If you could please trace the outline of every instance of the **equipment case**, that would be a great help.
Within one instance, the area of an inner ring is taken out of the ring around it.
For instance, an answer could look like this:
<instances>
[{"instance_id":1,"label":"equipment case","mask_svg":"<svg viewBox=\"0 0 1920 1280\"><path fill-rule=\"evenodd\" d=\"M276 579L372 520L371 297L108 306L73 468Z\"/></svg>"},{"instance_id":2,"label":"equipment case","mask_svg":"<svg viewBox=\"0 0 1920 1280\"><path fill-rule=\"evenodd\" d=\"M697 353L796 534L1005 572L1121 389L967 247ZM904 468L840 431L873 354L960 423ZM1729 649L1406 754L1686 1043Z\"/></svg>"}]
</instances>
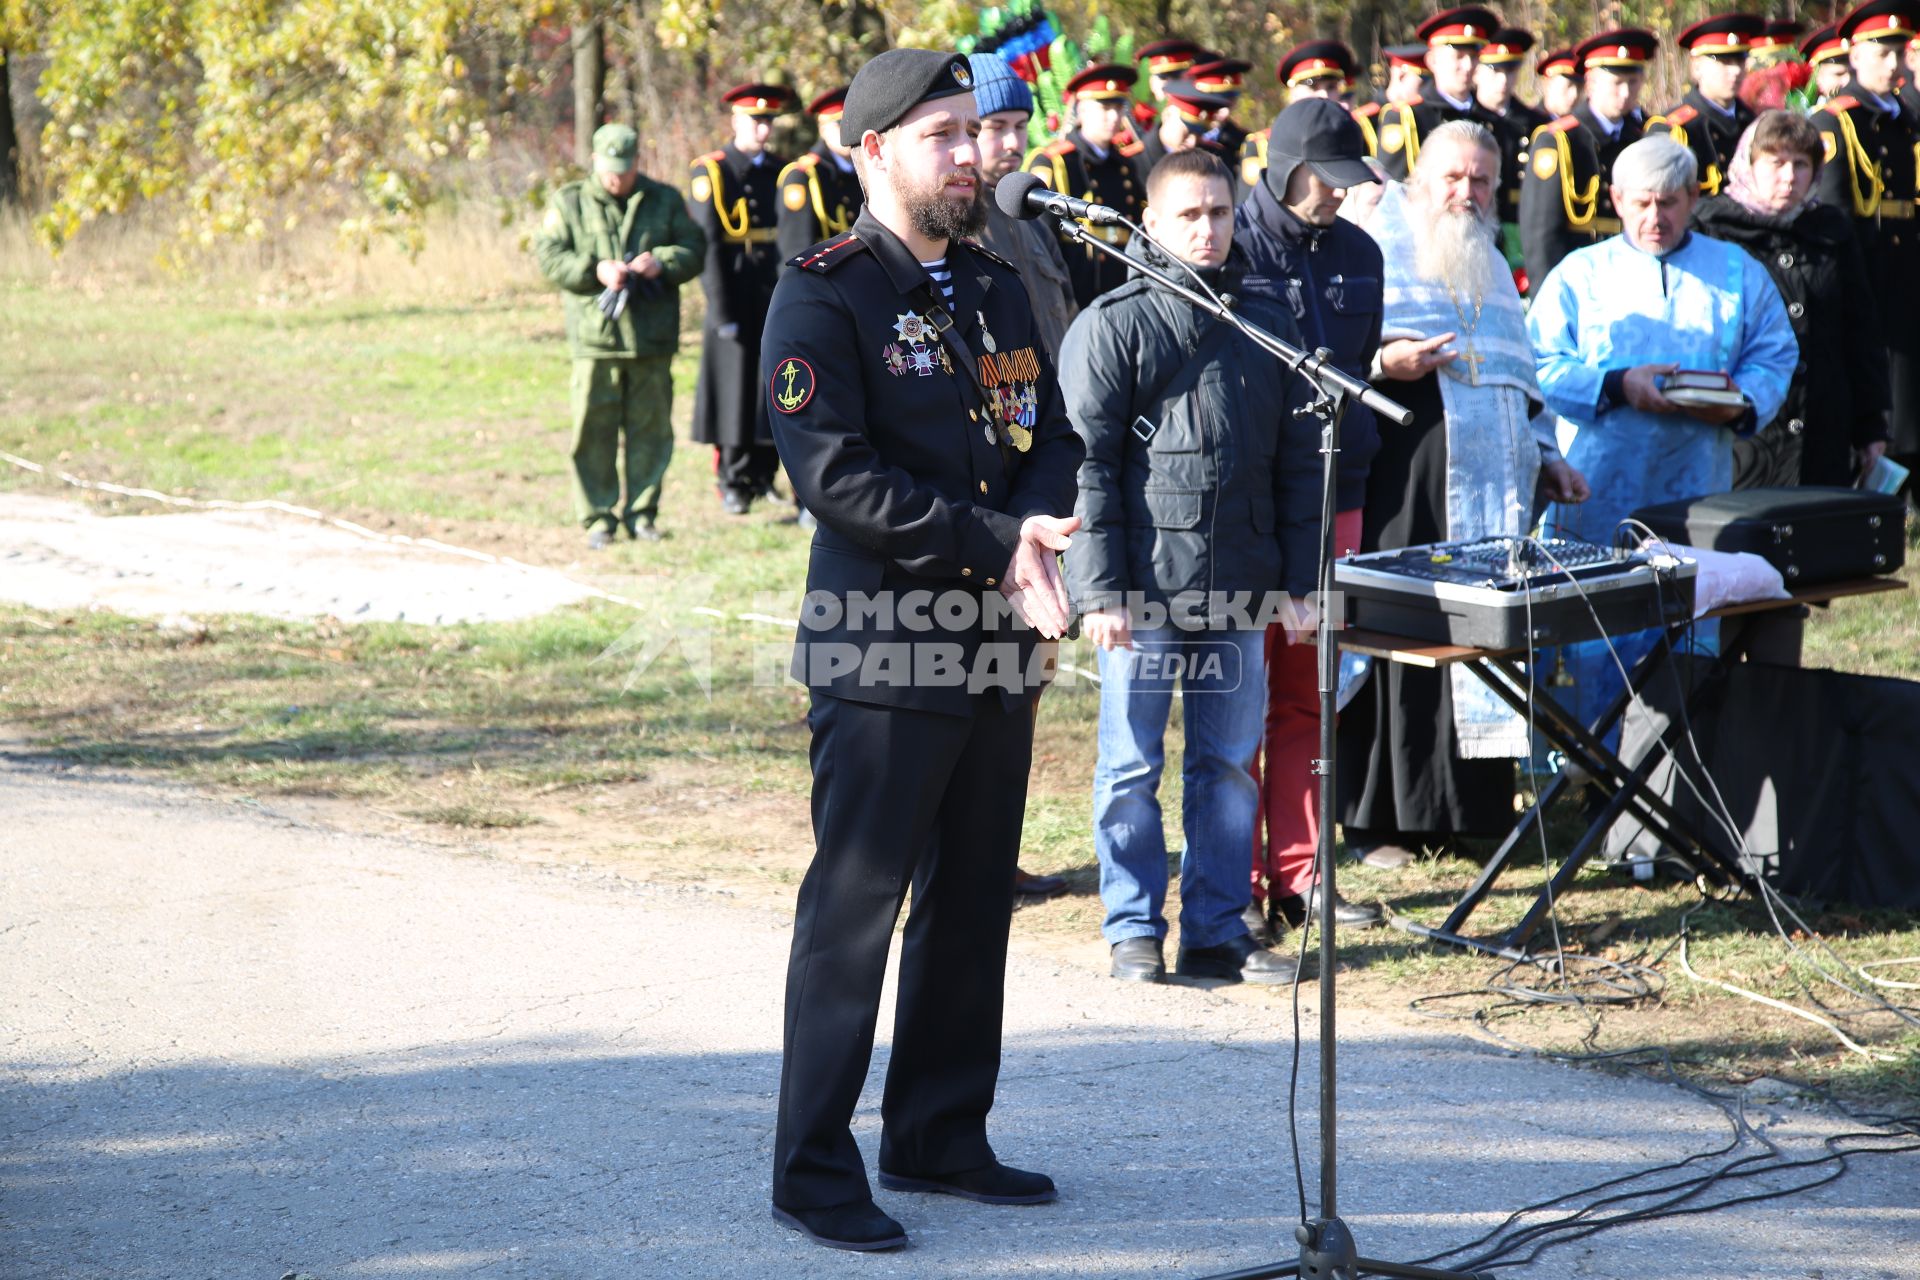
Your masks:
<instances>
[{"instance_id":1,"label":"equipment case","mask_svg":"<svg viewBox=\"0 0 1920 1280\"><path fill-rule=\"evenodd\" d=\"M1631 515L1669 542L1727 552L1747 552L1759 555L1779 569L1788 586L1804 586L1895 573L1905 564L1904 497L1837 487L1809 486L1742 490L1647 506Z\"/></svg>"}]
</instances>

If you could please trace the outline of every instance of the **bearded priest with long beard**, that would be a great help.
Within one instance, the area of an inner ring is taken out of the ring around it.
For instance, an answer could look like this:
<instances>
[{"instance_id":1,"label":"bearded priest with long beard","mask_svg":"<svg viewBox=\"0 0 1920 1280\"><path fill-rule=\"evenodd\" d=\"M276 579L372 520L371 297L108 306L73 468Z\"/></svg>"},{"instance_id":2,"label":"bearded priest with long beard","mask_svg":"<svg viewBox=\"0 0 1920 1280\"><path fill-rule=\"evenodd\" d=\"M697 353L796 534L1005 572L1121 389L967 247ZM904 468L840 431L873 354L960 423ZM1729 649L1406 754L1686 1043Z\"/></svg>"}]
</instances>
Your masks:
<instances>
[{"instance_id":1,"label":"bearded priest with long beard","mask_svg":"<svg viewBox=\"0 0 1920 1280\"><path fill-rule=\"evenodd\" d=\"M1401 428L1381 419L1381 447L1369 474L1361 550L1391 549L1437 541L1524 534L1532 528L1537 492L1553 501L1576 504L1587 496L1586 480L1562 458L1555 443L1556 420L1539 390L1520 297L1497 247L1500 152L1495 136L1479 123L1454 120L1431 132L1404 187L1392 184L1364 225L1382 248L1385 265L1382 341L1374 382L1414 412L1413 423ZM1512 820L1513 757L1526 753L1524 725L1470 676L1382 662L1341 719L1338 751L1342 817L1349 846L1389 846L1415 853L1458 836L1498 835Z\"/></svg>"}]
</instances>

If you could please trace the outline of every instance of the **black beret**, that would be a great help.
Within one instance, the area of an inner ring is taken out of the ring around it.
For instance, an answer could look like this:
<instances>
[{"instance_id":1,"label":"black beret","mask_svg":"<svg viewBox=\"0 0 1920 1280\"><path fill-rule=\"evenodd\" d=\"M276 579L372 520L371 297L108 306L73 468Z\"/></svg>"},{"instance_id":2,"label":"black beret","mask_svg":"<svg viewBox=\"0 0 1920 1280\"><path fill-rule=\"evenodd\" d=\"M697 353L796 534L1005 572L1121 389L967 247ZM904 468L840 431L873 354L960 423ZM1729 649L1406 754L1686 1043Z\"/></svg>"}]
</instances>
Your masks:
<instances>
[{"instance_id":1,"label":"black beret","mask_svg":"<svg viewBox=\"0 0 1920 1280\"><path fill-rule=\"evenodd\" d=\"M842 138L853 144L869 130L883 133L895 126L908 112L923 102L973 92L973 78L967 58L954 52L898 48L881 53L860 69L848 90L841 122Z\"/></svg>"}]
</instances>

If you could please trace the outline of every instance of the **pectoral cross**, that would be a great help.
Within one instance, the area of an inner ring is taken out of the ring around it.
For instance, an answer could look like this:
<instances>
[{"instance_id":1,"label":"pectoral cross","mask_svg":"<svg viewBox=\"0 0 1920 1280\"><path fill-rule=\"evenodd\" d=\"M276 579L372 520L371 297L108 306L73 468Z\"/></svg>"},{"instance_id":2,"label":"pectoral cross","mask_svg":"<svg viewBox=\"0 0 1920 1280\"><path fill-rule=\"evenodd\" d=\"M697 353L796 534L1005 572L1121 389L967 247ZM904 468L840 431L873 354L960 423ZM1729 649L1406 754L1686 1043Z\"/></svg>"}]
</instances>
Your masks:
<instances>
[{"instance_id":1,"label":"pectoral cross","mask_svg":"<svg viewBox=\"0 0 1920 1280\"><path fill-rule=\"evenodd\" d=\"M1474 349L1471 337L1464 343L1464 350L1456 353L1456 359L1467 363L1467 379L1470 386L1476 387L1480 386L1481 365L1487 360Z\"/></svg>"}]
</instances>

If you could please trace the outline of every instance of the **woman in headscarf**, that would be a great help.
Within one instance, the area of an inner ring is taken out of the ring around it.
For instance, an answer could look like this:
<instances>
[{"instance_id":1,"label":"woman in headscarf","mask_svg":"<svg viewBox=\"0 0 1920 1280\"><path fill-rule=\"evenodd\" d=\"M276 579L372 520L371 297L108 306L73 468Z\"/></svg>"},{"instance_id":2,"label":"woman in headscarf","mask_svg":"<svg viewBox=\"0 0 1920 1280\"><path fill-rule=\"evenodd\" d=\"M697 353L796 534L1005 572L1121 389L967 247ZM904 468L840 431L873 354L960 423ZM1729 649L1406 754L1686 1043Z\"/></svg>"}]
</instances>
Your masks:
<instances>
[{"instance_id":1,"label":"woman in headscarf","mask_svg":"<svg viewBox=\"0 0 1920 1280\"><path fill-rule=\"evenodd\" d=\"M1800 361L1781 411L1769 425L1735 443L1734 486L1848 485L1886 449L1890 390L1886 349L1861 253L1845 211L1819 202L1812 189L1824 157L1820 132L1803 116L1779 109L1763 113L1740 138L1723 193L1699 203L1692 220L1696 229L1712 237L1738 244L1767 268L1782 296L1800 346Z\"/></svg>"}]
</instances>

